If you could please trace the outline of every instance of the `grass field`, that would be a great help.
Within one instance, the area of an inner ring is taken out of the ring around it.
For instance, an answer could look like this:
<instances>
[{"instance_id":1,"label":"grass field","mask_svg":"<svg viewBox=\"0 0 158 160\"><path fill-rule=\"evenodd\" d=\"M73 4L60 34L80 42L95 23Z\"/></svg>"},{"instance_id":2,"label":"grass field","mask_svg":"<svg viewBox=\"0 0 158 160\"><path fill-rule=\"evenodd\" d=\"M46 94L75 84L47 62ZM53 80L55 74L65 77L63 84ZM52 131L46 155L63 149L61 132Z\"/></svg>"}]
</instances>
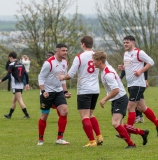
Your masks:
<instances>
[{"instance_id":1,"label":"grass field","mask_svg":"<svg viewBox=\"0 0 158 160\"><path fill-rule=\"evenodd\" d=\"M97 108L96 106L95 114L99 121L101 129L102 134L104 138L104 142L102 146L86 148L81 147L86 144L88 141L83 131L80 118L78 112L76 108L76 89L71 89L73 90L69 90L72 94L72 98L68 100L69 112L68 118L68 122L64 138L72 144L66 146L56 145L55 142L57 134L57 115L55 110L51 110L51 112L47 124L45 135L45 142L43 146L37 146L38 137L37 124L40 115L39 104L39 90L31 90L23 92L23 98L26 105L31 118L29 119L23 119L23 114L18 104L11 120L4 118L3 114L8 113L11 103L12 93L2 90L0 92L1 101L0 106L1 106L0 123L0 160L57 160L127 160L158 160L158 138L156 134L155 126L151 122L145 118L145 123L134 124L138 127L142 129L150 129L149 139L147 145L145 146L142 145L142 140L141 136L137 135L132 135L132 138L137 147L133 149L125 150L126 144L123 140L119 139L115 136L117 133L113 128L111 124L110 103L107 103L104 109L101 108L98 103ZM154 110L158 117L158 88L154 87L154 88L151 87L146 90L145 94L146 100L147 105ZM98 102L105 93L104 89L101 89L100 96Z\"/></svg>"}]
</instances>

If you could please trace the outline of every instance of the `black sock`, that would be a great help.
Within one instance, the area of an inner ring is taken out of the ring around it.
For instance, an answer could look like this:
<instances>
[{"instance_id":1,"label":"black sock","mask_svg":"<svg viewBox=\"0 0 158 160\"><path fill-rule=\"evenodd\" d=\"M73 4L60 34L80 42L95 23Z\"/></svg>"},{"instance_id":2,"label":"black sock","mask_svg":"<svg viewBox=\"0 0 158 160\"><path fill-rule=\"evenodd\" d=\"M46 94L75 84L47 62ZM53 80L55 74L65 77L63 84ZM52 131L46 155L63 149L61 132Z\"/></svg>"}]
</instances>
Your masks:
<instances>
[{"instance_id":1,"label":"black sock","mask_svg":"<svg viewBox=\"0 0 158 160\"><path fill-rule=\"evenodd\" d=\"M24 108L22 110L25 115L25 116L29 116L28 112L27 114L27 110L28 109Z\"/></svg>"},{"instance_id":2,"label":"black sock","mask_svg":"<svg viewBox=\"0 0 158 160\"><path fill-rule=\"evenodd\" d=\"M11 117L13 112L14 112L14 109L10 108L9 116Z\"/></svg>"}]
</instances>

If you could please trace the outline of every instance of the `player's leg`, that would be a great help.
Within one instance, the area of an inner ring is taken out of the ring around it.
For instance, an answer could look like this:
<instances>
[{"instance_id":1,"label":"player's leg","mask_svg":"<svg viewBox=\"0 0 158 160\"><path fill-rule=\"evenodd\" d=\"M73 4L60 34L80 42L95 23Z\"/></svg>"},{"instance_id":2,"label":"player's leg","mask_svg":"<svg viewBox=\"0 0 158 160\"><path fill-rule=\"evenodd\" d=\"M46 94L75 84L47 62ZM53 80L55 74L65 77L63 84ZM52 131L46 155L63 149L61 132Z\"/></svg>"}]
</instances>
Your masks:
<instances>
[{"instance_id":1,"label":"player's leg","mask_svg":"<svg viewBox=\"0 0 158 160\"><path fill-rule=\"evenodd\" d=\"M129 101L127 106L128 114L127 124L133 125L135 121L136 116L135 109L137 105L138 102L133 102Z\"/></svg>"},{"instance_id":2,"label":"player's leg","mask_svg":"<svg viewBox=\"0 0 158 160\"><path fill-rule=\"evenodd\" d=\"M16 101L15 94L14 93L15 93L13 89L13 95L12 101L12 105L10 109L9 114L4 114L4 118L5 117L9 119L11 118L14 111L16 107Z\"/></svg>"},{"instance_id":3,"label":"player's leg","mask_svg":"<svg viewBox=\"0 0 158 160\"><path fill-rule=\"evenodd\" d=\"M41 93L40 98L40 104L41 114L40 118L38 122L38 133L39 137L38 140L38 144L36 145L43 145L44 141L44 135L46 127L46 123L50 110L50 109L52 106L52 98L49 92L49 97L47 98L45 98Z\"/></svg>"},{"instance_id":4,"label":"player's leg","mask_svg":"<svg viewBox=\"0 0 158 160\"><path fill-rule=\"evenodd\" d=\"M137 107L135 111L136 112L136 116L135 123L143 123L144 121L143 115L142 112L139 111Z\"/></svg>"},{"instance_id":5,"label":"player's leg","mask_svg":"<svg viewBox=\"0 0 158 160\"><path fill-rule=\"evenodd\" d=\"M22 90L20 89L15 89L15 97L19 104L25 116L22 118L26 118L24 119L29 118L30 118L25 105L22 98Z\"/></svg>"},{"instance_id":6,"label":"player's leg","mask_svg":"<svg viewBox=\"0 0 158 160\"><path fill-rule=\"evenodd\" d=\"M56 142L56 144L67 145L65 144L70 144L70 143L64 140L63 137L66 127L67 123L67 119L68 109L66 100L65 96L63 92L60 92L59 94L58 92L53 101L53 103L56 107L57 105L57 109L59 113L58 124L58 134Z\"/></svg>"},{"instance_id":7,"label":"player's leg","mask_svg":"<svg viewBox=\"0 0 158 160\"><path fill-rule=\"evenodd\" d=\"M145 87L133 86L128 88L129 96L129 100L127 108L128 112L128 115L127 124L132 125L134 124L136 116L135 110L137 106L139 101L140 101L140 99L143 94L145 90Z\"/></svg>"},{"instance_id":8,"label":"player's leg","mask_svg":"<svg viewBox=\"0 0 158 160\"><path fill-rule=\"evenodd\" d=\"M90 120L94 131L96 135L96 139L97 145L102 145L103 141L103 136L101 134L100 127L97 119L94 115L94 113L93 115L94 111L97 101L99 94L93 94L91 100L90 116Z\"/></svg>"},{"instance_id":9,"label":"player's leg","mask_svg":"<svg viewBox=\"0 0 158 160\"><path fill-rule=\"evenodd\" d=\"M125 140L128 145L126 148L134 148L136 147L134 143L132 141L130 137L128 132L127 131L124 127L122 123L123 123L123 119L126 114L127 106L128 102L128 98L127 95L122 96L124 97L120 97L120 98L113 101L112 100L111 106L112 120L112 124L115 129L116 129L119 134L119 136Z\"/></svg>"},{"instance_id":10,"label":"player's leg","mask_svg":"<svg viewBox=\"0 0 158 160\"><path fill-rule=\"evenodd\" d=\"M143 140L143 145L147 145L146 144L148 140L147 139L149 132L148 130L142 130L135 127L131 125L125 124L124 127L127 131L127 132L131 134L131 133L134 134L138 134L142 136Z\"/></svg>"},{"instance_id":11,"label":"player's leg","mask_svg":"<svg viewBox=\"0 0 158 160\"><path fill-rule=\"evenodd\" d=\"M121 138L123 138L128 145L128 148L130 145L130 148L135 147L135 145L131 139L128 132L127 131L124 127L124 126L121 125L121 121L123 117L123 115L119 113L114 113L112 116L112 124L115 129L116 129L119 134Z\"/></svg>"},{"instance_id":12,"label":"player's leg","mask_svg":"<svg viewBox=\"0 0 158 160\"><path fill-rule=\"evenodd\" d=\"M139 111L140 111L145 114L145 115L149 120L155 124L157 132L157 137L158 135L158 120L156 116L152 110L151 108L150 110L150 108L146 106L145 102L146 101L142 98L139 103L139 108L138 106Z\"/></svg>"},{"instance_id":13,"label":"player's leg","mask_svg":"<svg viewBox=\"0 0 158 160\"><path fill-rule=\"evenodd\" d=\"M59 118L60 116L60 114L56 106L52 105L52 109L55 109L58 115Z\"/></svg>"},{"instance_id":14,"label":"player's leg","mask_svg":"<svg viewBox=\"0 0 158 160\"><path fill-rule=\"evenodd\" d=\"M137 106L135 110L136 114L135 123L139 123L140 118L138 108L137 110Z\"/></svg>"},{"instance_id":15,"label":"player's leg","mask_svg":"<svg viewBox=\"0 0 158 160\"><path fill-rule=\"evenodd\" d=\"M86 133L88 140L89 138L89 143L84 146L86 147L93 146L97 146L96 140L95 140L93 132L93 128L90 118L90 113L91 101L92 95L88 94L83 94L85 95L77 95L78 109L81 119L84 131Z\"/></svg>"},{"instance_id":16,"label":"player's leg","mask_svg":"<svg viewBox=\"0 0 158 160\"><path fill-rule=\"evenodd\" d=\"M41 116L38 122L38 131L39 137L37 146L38 145L43 145L44 141L44 135L46 127L46 123L50 110L42 110L41 108Z\"/></svg>"}]
</instances>

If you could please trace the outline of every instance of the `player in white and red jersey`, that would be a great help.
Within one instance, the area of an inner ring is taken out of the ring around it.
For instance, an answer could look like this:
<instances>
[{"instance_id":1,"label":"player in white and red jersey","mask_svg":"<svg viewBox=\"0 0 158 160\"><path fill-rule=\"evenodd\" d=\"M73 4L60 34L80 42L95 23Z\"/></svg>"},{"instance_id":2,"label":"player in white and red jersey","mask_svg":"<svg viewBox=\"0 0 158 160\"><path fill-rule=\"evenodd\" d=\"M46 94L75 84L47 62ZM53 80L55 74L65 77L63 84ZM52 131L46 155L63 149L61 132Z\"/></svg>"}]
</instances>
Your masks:
<instances>
[{"instance_id":1,"label":"player in white and red jersey","mask_svg":"<svg viewBox=\"0 0 158 160\"><path fill-rule=\"evenodd\" d=\"M146 106L143 93L144 93L146 87L146 83L144 77L144 72L148 70L150 67L154 65L154 61L143 51L139 49L135 48L135 38L132 36L128 36L124 38L124 46L126 51L124 55L124 65L120 65L117 67L121 70L124 69L126 74L126 78L128 87L129 95L128 112L128 117L127 124L133 125L135 120L136 115L135 112L135 108L137 107L139 111L140 111L145 114L147 118L155 124L157 132L157 137L158 135L158 120L153 112L150 108ZM144 64L144 63L146 63L145 67Z\"/></svg>"},{"instance_id":2,"label":"player in white and red jersey","mask_svg":"<svg viewBox=\"0 0 158 160\"><path fill-rule=\"evenodd\" d=\"M120 78L112 66L108 65L107 66L105 62L106 60L106 53L99 51L92 55L94 64L97 69L98 67L101 71L101 79L104 86L107 92L107 94L100 102L101 107L104 108L104 105L108 100L111 101L112 123L113 127L117 130L120 136L120 137L124 139L128 145L126 148L127 149L131 148L135 148L136 146L132 141L130 138L128 133L138 134L142 136L143 140L143 145L146 145L147 141L147 137L149 133L149 131L147 130L141 130L130 125L122 125L122 120L125 115L126 115L126 111L128 102L128 98L124 87Z\"/></svg>"},{"instance_id":3,"label":"player in white and red jersey","mask_svg":"<svg viewBox=\"0 0 158 160\"><path fill-rule=\"evenodd\" d=\"M83 128L86 134L89 139L89 143L84 147L95 146L99 145L103 143L103 138L101 134L99 125L98 121L94 115L93 113L96 105L100 90L99 87L98 77L99 69L95 69L92 58L92 56L94 53L92 49L93 43L93 38L90 36L84 36L81 40L81 47L83 51L84 52L80 54L75 57L72 65L67 75L65 76L61 76L60 78L61 80L73 78L76 73L78 74L77 83L77 96L78 110L80 114L83 126ZM93 132L94 131L97 137L97 139L95 140Z\"/></svg>"},{"instance_id":4,"label":"player in white and red jersey","mask_svg":"<svg viewBox=\"0 0 158 160\"><path fill-rule=\"evenodd\" d=\"M45 61L38 77L38 82L40 87L41 93L40 97L41 111L42 113L38 123L39 134L39 138L38 145L43 145L44 141L44 134L46 126L46 123L52 104L56 106L60 114L60 116L58 122L58 134L56 142L56 144L69 144L69 142L65 141L63 138L63 134L65 130L67 122L67 117L68 111L66 99L64 94L69 94L66 87L66 82L64 81L60 81L59 78L60 75L65 75L67 72L68 63L65 59L67 55L67 50L68 52L67 46L64 44L58 44L56 47L56 54Z\"/></svg>"},{"instance_id":5,"label":"player in white and red jersey","mask_svg":"<svg viewBox=\"0 0 158 160\"><path fill-rule=\"evenodd\" d=\"M135 113L136 111L136 116L135 123L143 123L144 121L143 113L138 110L137 107L136 108ZM148 86L148 70L144 72L144 76L146 84L146 88L148 88L149 84ZM122 70L121 72L120 79L121 77L121 81L125 75L125 70ZM146 65L146 63L143 64Z\"/></svg>"},{"instance_id":6,"label":"player in white and red jersey","mask_svg":"<svg viewBox=\"0 0 158 160\"><path fill-rule=\"evenodd\" d=\"M22 96L22 91L24 86L23 84L23 80L24 74L26 77L26 84L27 84L25 88L26 88L27 91L29 88L29 83L28 85L29 79L28 74L26 72L24 65L17 61L17 54L15 52L11 52L8 57L11 63L9 64L8 71L7 75L1 80L0 81L1 83L10 77L11 77L11 79L13 94L14 94L12 100L12 106L11 106L9 114L4 114L4 118L5 117L9 119L11 118L14 111L16 107L17 100L22 110L25 115L23 118L25 119L30 118L30 117L27 111L26 106L23 101Z\"/></svg>"}]
</instances>

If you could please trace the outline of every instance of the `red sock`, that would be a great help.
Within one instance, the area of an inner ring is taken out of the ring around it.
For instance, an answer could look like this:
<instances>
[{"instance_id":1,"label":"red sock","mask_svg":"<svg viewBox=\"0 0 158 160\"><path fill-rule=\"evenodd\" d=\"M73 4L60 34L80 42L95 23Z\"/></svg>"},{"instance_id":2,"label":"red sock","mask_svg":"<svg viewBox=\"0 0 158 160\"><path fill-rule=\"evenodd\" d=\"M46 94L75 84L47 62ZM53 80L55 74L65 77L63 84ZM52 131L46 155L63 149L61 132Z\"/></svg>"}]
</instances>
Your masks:
<instances>
[{"instance_id":1,"label":"red sock","mask_svg":"<svg viewBox=\"0 0 158 160\"><path fill-rule=\"evenodd\" d=\"M94 138L92 125L90 119L88 118L86 118L82 120L83 128L86 134L90 141L95 140Z\"/></svg>"},{"instance_id":2,"label":"red sock","mask_svg":"<svg viewBox=\"0 0 158 160\"><path fill-rule=\"evenodd\" d=\"M128 116L127 124L132 125L134 124L136 116L136 113L134 112L130 112L129 111Z\"/></svg>"},{"instance_id":3,"label":"red sock","mask_svg":"<svg viewBox=\"0 0 158 160\"><path fill-rule=\"evenodd\" d=\"M125 140L128 145L133 146L134 144L130 138L128 133L126 129L121 125L120 125L116 128L115 128L118 132L121 137Z\"/></svg>"},{"instance_id":4,"label":"red sock","mask_svg":"<svg viewBox=\"0 0 158 160\"><path fill-rule=\"evenodd\" d=\"M41 119L39 119L38 124L39 138L39 140L43 140L45 130L46 126L46 121L45 121Z\"/></svg>"},{"instance_id":5,"label":"red sock","mask_svg":"<svg viewBox=\"0 0 158 160\"><path fill-rule=\"evenodd\" d=\"M65 130L67 122L67 116L61 116L61 114L58 120L58 135L57 139L63 138L63 134Z\"/></svg>"},{"instance_id":6,"label":"red sock","mask_svg":"<svg viewBox=\"0 0 158 160\"><path fill-rule=\"evenodd\" d=\"M100 132L100 129L98 121L95 117L94 117L90 118L90 119L94 132L96 133L96 137L97 136L101 134Z\"/></svg>"},{"instance_id":7,"label":"red sock","mask_svg":"<svg viewBox=\"0 0 158 160\"><path fill-rule=\"evenodd\" d=\"M126 132L135 134L144 135L145 132L144 131L134 127L134 126L126 124L125 123L124 128L128 131Z\"/></svg>"},{"instance_id":8,"label":"red sock","mask_svg":"<svg viewBox=\"0 0 158 160\"><path fill-rule=\"evenodd\" d=\"M144 113L148 119L154 123L157 128L158 126L158 121L153 111L149 108L148 107Z\"/></svg>"}]
</instances>

